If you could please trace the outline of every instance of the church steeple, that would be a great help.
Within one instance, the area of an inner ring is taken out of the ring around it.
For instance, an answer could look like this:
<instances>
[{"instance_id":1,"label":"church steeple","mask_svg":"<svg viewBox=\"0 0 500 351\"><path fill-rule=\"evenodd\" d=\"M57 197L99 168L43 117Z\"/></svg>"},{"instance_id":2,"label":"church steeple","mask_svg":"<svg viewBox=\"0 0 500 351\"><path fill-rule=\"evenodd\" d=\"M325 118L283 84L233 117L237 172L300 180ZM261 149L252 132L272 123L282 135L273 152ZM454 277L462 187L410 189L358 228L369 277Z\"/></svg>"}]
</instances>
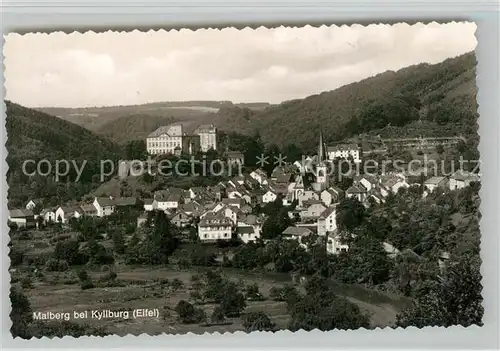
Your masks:
<instances>
[{"instance_id":1,"label":"church steeple","mask_svg":"<svg viewBox=\"0 0 500 351\"><path fill-rule=\"evenodd\" d=\"M323 138L322 131L320 131L319 139L318 152L318 163L323 162L325 159L325 154Z\"/></svg>"}]
</instances>

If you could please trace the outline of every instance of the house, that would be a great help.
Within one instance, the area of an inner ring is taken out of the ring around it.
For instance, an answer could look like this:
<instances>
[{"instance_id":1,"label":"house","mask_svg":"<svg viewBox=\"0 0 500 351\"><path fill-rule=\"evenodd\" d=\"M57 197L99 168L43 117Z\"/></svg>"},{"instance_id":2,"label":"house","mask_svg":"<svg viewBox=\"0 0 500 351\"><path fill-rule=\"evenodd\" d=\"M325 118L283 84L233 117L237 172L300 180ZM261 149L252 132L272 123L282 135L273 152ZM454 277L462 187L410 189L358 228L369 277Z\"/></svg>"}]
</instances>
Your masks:
<instances>
[{"instance_id":1,"label":"house","mask_svg":"<svg viewBox=\"0 0 500 351\"><path fill-rule=\"evenodd\" d=\"M269 189L267 192L262 195L262 203L266 204L272 202L274 202L277 198L278 194L274 191Z\"/></svg>"},{"instance_id":2,"label":"house","mask_svg":"<svg viewBox=\"0 0 500 351\"><path fill-rule=\"evenodd\" d=\"M53 207L51 208L45 208L41 211L40 216L42 216L44 220L45 223L55 222L56 220L56 215L55 211L57 210L57 207Z\"/></svg>"},{"instance_id":3,"label":"house","mask_svg":"<svg viewBox=\"0 0 500 351\"><path fill-rule=\"evenodd\" d=\"M333 232L337 230L336 217L336 206L334 205L325 209L320 215L317 221L317 229L318 235L323 236L327 235L329 233Z\"/></svg>"},{"instance_id":4,"label":"house","mask_svg":"<svg viewBox=\"0 0 500 351\"><path fill-rule=\"evenodd\" d=\"M41 208L41 201L35 200L31 200L26 204L25 209L30 211L34 211L36 207ZM35 215L39 213L34 213Z\"/></svg>"},{"instance_id":5,"label":"house","mask_svg":"<svg viewBox=\"0 0 500 351\"><path fill-rule=\"evenodd\" d=\"M137 228L140 228L147 220L147 213L145 212L141 214L137 219Z\"/></svg>"},{"instance_id":6,"label":"house","mask_svg":"<svg viewBox=\"0 0 500 351\"><path fill-rule=\"evenodd\" d=\"M76 219L80 218L83 214L83 210L78 206L59 206L55 213L56 215L56 221L61 223L64 224L68 223L71 218L76 218Z\"/></svg>"},{"instance_id":7,"label":"house","mask_svg":"<svg viewBox=\"0 0 500 351\"><path fill-rule=\"evenodd\" d=\"M334 203L339 202L341 199L343 192L341 189L335 187L331 187L327 189L326 189L321 192L320 197L321 200L327 207Z\"/></svg>"},{"instance_id":8,"label":"house","mask_svg":"<svg viewBox=\"0 0 500 351\"><path fill-rule=\"evenodd\" d=\"M154 193L153 208L161 210L173 210L177 209L182 202L183 197L181 193L176 191L170 190L159 190Z\"/></svg>"},{"instance_id":9,"label":"house","mask_svg":"<svg viewBox=\"0 0 500 351\"><path fill-rule=\"evenodd\" d=\"M364 187L357 185L353 185L346 190L346 197L349 198L356 198L359 202L364 202L367 196L367 191Z\"/></svg>"},{"instance_id":10,"label":"house","mask_svg":"<svg viewBox=\"0 0 500 351\"><path fill-rule=\"evenodd\" d=\"M80 207L83 213L82 214L86 216L94 217L97 216L97 211L96 207L92 204L82 204Z\"/></svg>"},{"instance_id":11,"label":"house","mask_svg":"<svg viewBox=\"0 0 500 351\"><path fill-rule=\"evenodd\" d=\"M229 218L235 226L237 224L237 220L239 212L239 210L237 207L231 206L227 206L227 205L217 212L222 212L226 218Z\"/></svg>"},{"instance_id":12,"label":"house","mask_svg":"<svg viewBox=\"0 0 500 351\"><path fill-rule=\"evenodd\" d=\"M303 239L313 234L313 231L305 227L290 226L284 230L281 235L283 239L290 240L296 240L303 246L304 246L302 243Z\"/></svg>"},{"instance_id":13,"label":"house","mask_svg":"<svg viewBox=\"0 0 500 351\"><path fill-rule=\"evenodd\" d=\"M238 238L246 244L250 242L256 242L259 237L260 239L260 231L256 231L256 230L254 226L238 226L236 229L236 233Z\"/></svg>"},{"instance_id":14,"label":"house","mask_svg":"<svg viewBox=\"0 0 500 351\"><path fill-rule=\"evenodd\" d=\"M376 187L377 188L372 188L369 192L368 190L368 195L366 201L369 201L367 202L373 201L378 204L385 202L384 197L381 193L380 188Z\"/></svg>"},{"instance_id":15,"label":"house","mask_svg":"<svg viewBox=\"0 0 500 351\"><path fill-rule=\"evenodd\" d=\"M230 151L228 152L227 153L227 161L229 164L244 165L244 154L238 151Z\"/></svg>"},{"instance_id":16,"label":"house","mask_svg":"<svg viewBox=\"0 0 500 351\"><path fill-rule=\"evenodd\" d=\"M291 182L292 178L292 174L290 173L283 173L279 174L275 181L278 184L284 184L288 185Z\"/></svg>"},{"instance_id":17,"label":"house","mask_svg":"<svg viewBox=\"0 0 500 351\"><path fill-rule=\"evenodd\" d=\"M173 223L177 226L177 227L182 228L186 226L190 223L191 219L191 216L185 212L181 210L182 211L178 211L173 217L171 221Z\"/></svg>"},{"instance_id":18,"label":"house","mask_svg":"<svg viewBox=\"0 0 500 351\"><path fill-rule=\"evenodd\" d=\"M35 227L36 225L33 212L29 210L23 209L15 209L9 211L9 215L8 220L9 223L14 223L16 224L18 228L22 228Z\"/></svg>"},{"instance_id":19,"label":"house","mask_svg":"<svg viewBox=\"0 0 500 351\"><path fill-rule=\"evenodd\" d=\"M300 215L302 219L312 218L316 218L320 216L326 209L326 207L321 201L317 200L310 200L305 202L304 201L305 210L301 211Z\"/></svg>"},{"instance_id":20,"label":"house","mask_svg":"<svg viewBox=\"0 0 500 351\"><path fill-rule=\"evenodd\" d=\"M450 175L449 185L449 189L452 190L461 189L466 187L470 185L470 183L475 182L479 182L480 180L479 175L477 174L461 170L455 172L451 177Z\"/></svg>"},{"instance_id":21,"label":"house","mask_svg":"<svg viewBox=\"0 0 500 351\"><path fill-rule=\"evenodd\" d=\"M381 181L379 188L381 193L383 197L387 197L390 193L397 194L400 188L408 188L411 186L403 179L395 175L390 175L385 177L384 177Z\"/></svg>"},{"instance_id":22,"label":"house","mask_svg":"<svg viewBox=\"0 0 500 351\"><path fill-rule=\"evenodd\" d=\"M429 192L433 192L435 189L440 188L445 188L448 186L448 182L447 178L435 176L428 179L424 182L424 186Z\"/></svg>"},{"instance_id":23,"label":"house","mask_svg":"<svg viewBox=\"0 0 500 351\"><path fill-rule=\"evenodd\" d=\"M153 211L153 199L149 198L147 198L143 200L144 204L143 205L145 211Z\"/></svg>"},{"instance_id":24,"label":"house","mask_svg":"<svg viewBox=\"0 0 500 351\"><path fill-rule=\"evenodd\" d=\"M232 223L230 219L225 217L222 213L209 213L203 217L198 225L198 235L201 241L226 240L230 240L232 236Z\"/></svg>"},{"instance_id":25,"label":"house","mask_svg":"<svg viewBox=\"0 0 500 351\"><path fill-rule=\"evenodd\" d=\"M95 197L93 204L97 211L97 216L100 217L108 216L112 214L114 212L115 208L115 203L112 197Z\"/></svg>"},{"instance_id":26,"label":"house","mask_svg":"<svg viewBox=\"0 0 500 351\"><path fill-rule=\"evenodd\" d=\"M116 208L131 207L138 207L142 205L143 204L142 201L135 197L122 197L114 199Z\"/></svg>"},{"instance_id":27,"label":"house","mask_svg":"<svg viewBox=\"0 0 500 351\"><path fill-rule=\"evenodd\" d=\"M233 206L234 206L240 209L241 207L245 205L246 202L243 199L239 198L224 198L223 200L222 198L222 203L226 205Z\"/></svg>"},{"instance_id":28,"label":"house","mask_svg":"<svg viewBox=\"0 0 500 351\"><path fill-rule=\"evenodd\" d=\"M313 200L320 200L320 196L315 191L309 190L304 190L304 191L297 193L297 195L298 205L302 207L304 202L304 201Z\"/></svg>"},{"instance_id":29,"label":"house","mask_svg":"<svg viewBox=\"0 0 500 351\"><path fill-rule=\"evenodd\" d=\"M261 185L267 185L268 183L268 179L267 175L265 171L261 169L256 169L250 173L250 177L254 179Z\"/></svg>"},{"instance_id":30,"label":"house","mask_svg":"<svg viewBox=\"0 0 500 351\"><path fill-rule=\"evenodd\" d=\"M360 185L361 185L368 191L369 191L377 186L378 182L378 180L375 176L366 174L365 175L355 176L353 179L355 184Z\"/></svg>"},{"instance_id":31,"label":"house","mask_svg":"<svg viewBox=\"0 0 500 351\"><path fill-rule=\"evenodd\" d=\"M338 254L342 252L346 252L349 250L349 246L347 244L343 243L340 236L336 233L332 233L328 235L326 247L329 254Z\"/></svg>"},{"instance_id":32,"label":"house","mask_svg":"<svg viewBox=\"0 0 500 351\"><path fill-rule=\"evenodd\" d=\"M338 144L340 145L331 146L327 147L327 156L329 160L334 160L339 158L346 159L352 158L356 163L361 162L360 155L360 149L358 145L354 144Z\"/></svg>"}]
</instances>

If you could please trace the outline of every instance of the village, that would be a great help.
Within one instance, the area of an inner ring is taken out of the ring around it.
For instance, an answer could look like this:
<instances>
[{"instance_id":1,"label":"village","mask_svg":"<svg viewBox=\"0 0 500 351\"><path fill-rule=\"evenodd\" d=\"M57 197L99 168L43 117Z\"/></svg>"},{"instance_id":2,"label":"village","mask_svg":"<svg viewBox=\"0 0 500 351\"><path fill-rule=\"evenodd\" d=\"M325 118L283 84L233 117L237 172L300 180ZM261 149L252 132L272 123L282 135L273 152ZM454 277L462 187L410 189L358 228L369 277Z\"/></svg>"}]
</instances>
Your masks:
<instances>
[{"instance_id":1,"label":"village","mask_svg":"<svg viewBox=\"0 0 500 351\"><path fill-rule=\"evenodd\" d=\"M306 238L312 235L326 238L326 249L329 254L335 254L350 249L343 241L337 227L336 207L344 198L354 198L367 207L385 202L387 197L414 186L419 187L423 197L435 191L442 192L465 188L472 182L479 182L478 174L458 170L450 176L432 176L419 183L422 179L406 172L388 172L384 174L351 174L352 183L345 191L338 187L328 166L335 160L348 160L354 164L362 163L363 152L357 144L326 146L320 132L317 155L308 156L291 164L281 160L269 176L261 167L235 176L213 186L184 189L172 187L155 191L152 198L124 197L94 197L93 202L44 208L35 200L30 200L24 208L10 210L9 225L21 228L34 228L42 224L59 223L65 225L84 216L95 217L108 217L121 208L133 207L144 209L137 219L138 229L147 219L148 213L156 210L165 212L170 221L181 229L196 226L199 241L207 243L222 241L238 240L245 244L262 239L262 229L267 217L260 209L272 203L278 203L286 208L291 225L279 234L282 239L296 240L305 247ZM182 125L175 124L158 128L147 139L148 152L152 155L164 155L186 150L190 153L195 149L206 152L217 147L216 126L200 126L195 132L195 136L187 136L182 130ZM243 152L231 151L226 153L226 162L234 164L244 164ZM390 243L384 243L384 247L390 255L397 250Z\"/></svg>"}]
</instances>

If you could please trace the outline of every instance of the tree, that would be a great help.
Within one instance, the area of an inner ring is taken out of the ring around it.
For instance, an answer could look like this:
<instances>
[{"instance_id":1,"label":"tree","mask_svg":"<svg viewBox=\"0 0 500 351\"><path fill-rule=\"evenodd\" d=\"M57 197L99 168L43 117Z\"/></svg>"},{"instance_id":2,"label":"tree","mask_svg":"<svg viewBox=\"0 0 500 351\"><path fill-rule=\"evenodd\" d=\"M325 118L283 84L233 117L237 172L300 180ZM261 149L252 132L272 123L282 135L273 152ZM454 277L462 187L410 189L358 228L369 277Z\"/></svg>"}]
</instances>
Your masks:
<instances>
[{"instance_id":1,"label":"tree","mask_svg":"<svg viewBox=\"0 0 500 351\"><path fill-rule=\"evenodd\" d=\"M200 323L206 321L206 314L202 309L198 309L188 302L182 299L175 308L175 310L179 317L179 320L184 324Z\"/></svg>"},{"instance_id":2,"label":"tree","mask_svg":"<svg viewBox=\"0 0 500 351\"><path fill-rule=\"evenodd\" d=\"M340 202L337 206L336 211L337 209L336 219L339 230L346 230L351 232L363 222L365 215L365 208L357 199L353 198L346 198Z\"/></svg>"},{"instance_id":3,"label":"tree","mask_svg":"<svg viewBox=\"0 0 500 351\"><path fill-rule=\"evenodd\" d=\"M220 306L224 312L225 316L239 316L241 312L245 309L246 305L245 298L238 288L234 282L228 282L225 287L223 296L220 302Z\"/></svg>"},{"instance_id":4,"label":"tree","mask_svg":"<svg viewBox=\"0 0 500 351\"><path fill-rule=\"evenodd\" d=\"M258 331L275 331L276 326L264 312L253 312L243 315L242 318L243 326L247 332Z\"/></svg>"},{"instance_id":5,"label":"tree","mask_svg":"<svg viewBox=\"0 0 500 351\"><path fill-rule=\"evenodd\" d=\"M211 317L211 322L215 324L218 324L224 322L225 318L224 312L222 308L219 306L217 306L214 310Z\"/></svg>"},{"instance_id":6,"label":"tree","mask_svg":"<svg viewBox=\"0 0 500 351\"><path fill-rule=\"evenodd\" d=\"M115 230L112 235L113 245L114 243L114 249L116 253L120 254L124 254L125 252L125 243L122 232L119 230Z\"/></svg>"},{"instance_id":7,"label":"tree","mask_svg":"<svg viewBox=\"0 0 500 351\"><path fill-rule=\"evenodd\" d=\"M17 289L16 287L12 286L10 289L10 299L12 306L10 316L12 323L11 332L13 337L30 338L28 327L32 320L32 310L29 301L22 291Z\"/></svg>"},{"instance_id":8,"label":"tree","mask_svg":"<svg viewBox=\"0 0 500 351\"><path fill-rule=\"evenodd\" d=\"M276 237L282 233L287 227L291 225L291 219L289 218L287 209L285 207L281 207L275 212L271 212L268 217L265 221L262 227L262 237L266 239L272 239Z\"/></svg>"},{"instance_id":9,"label":"tree","mask_svg":"<svg viewBox=\"0 0 500 351\"><path fill-rule=\"evenodd\" d=\"M246 297L247 299L255 301L262 300L263 298L262 294L260 293L258 285L255 283L253 284L251 284L247 285L246 290Z\"/></svg>"},{"instance_id":10,"label":"tree","mask_svg":"<svg viewBox=\"0 0 500 351\"><path fill-rule=\"evenodd\" d=\"M427 281L426 288L416 295L412 307L403 311L397 318L397 324L402 327L415 326L420 328L426 326L441 326L446 327L454 325L461 325L465 327L475 324L481 326L484 309L482 305L480 263L479 257L468 254L460 260L452 264L443 277L437 277L432 281Z\"/></svg>"},{"instance_id":11,"label":"tree","mask_svg":"<svg viewBox=\"0 0 500 351\"><path fill-rule=\"evenodd\" d=\"M80 281L81 289L83 290L90 289L94 288L94 286L89 275L88 274L86 270L82 269L77 272L78 277Z\"/></svg>"}]
</instances>

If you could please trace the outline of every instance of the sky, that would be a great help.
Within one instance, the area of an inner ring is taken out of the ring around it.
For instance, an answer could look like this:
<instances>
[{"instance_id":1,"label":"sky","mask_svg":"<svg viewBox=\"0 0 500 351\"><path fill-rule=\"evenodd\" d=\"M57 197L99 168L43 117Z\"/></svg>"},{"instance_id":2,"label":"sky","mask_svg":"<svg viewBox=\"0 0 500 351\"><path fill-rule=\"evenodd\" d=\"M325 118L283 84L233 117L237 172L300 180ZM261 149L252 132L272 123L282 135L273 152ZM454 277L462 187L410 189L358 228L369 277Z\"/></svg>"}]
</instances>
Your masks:
<instances>
[{"instance_id":1,"label":"sky","mask_svg":"<svg viewBox=\"0 0 500 351\"><path fill-rule=\"evenodd\" d=\"M265 102L276 103L328 91L388 70L395 70L418 63L436 63L474 50L477 43L475 36L476 24L468 22L439 23L427 24L363 25L341 26L256 28L236 29L232 28L191 30L114 32L96 33L92 32L67 34L63 33L9 34L4 45L6 99L28 107L81 107L137 104L164 101L209 100L229 100L235 102Z\"/></svg>"}]
</instances>

